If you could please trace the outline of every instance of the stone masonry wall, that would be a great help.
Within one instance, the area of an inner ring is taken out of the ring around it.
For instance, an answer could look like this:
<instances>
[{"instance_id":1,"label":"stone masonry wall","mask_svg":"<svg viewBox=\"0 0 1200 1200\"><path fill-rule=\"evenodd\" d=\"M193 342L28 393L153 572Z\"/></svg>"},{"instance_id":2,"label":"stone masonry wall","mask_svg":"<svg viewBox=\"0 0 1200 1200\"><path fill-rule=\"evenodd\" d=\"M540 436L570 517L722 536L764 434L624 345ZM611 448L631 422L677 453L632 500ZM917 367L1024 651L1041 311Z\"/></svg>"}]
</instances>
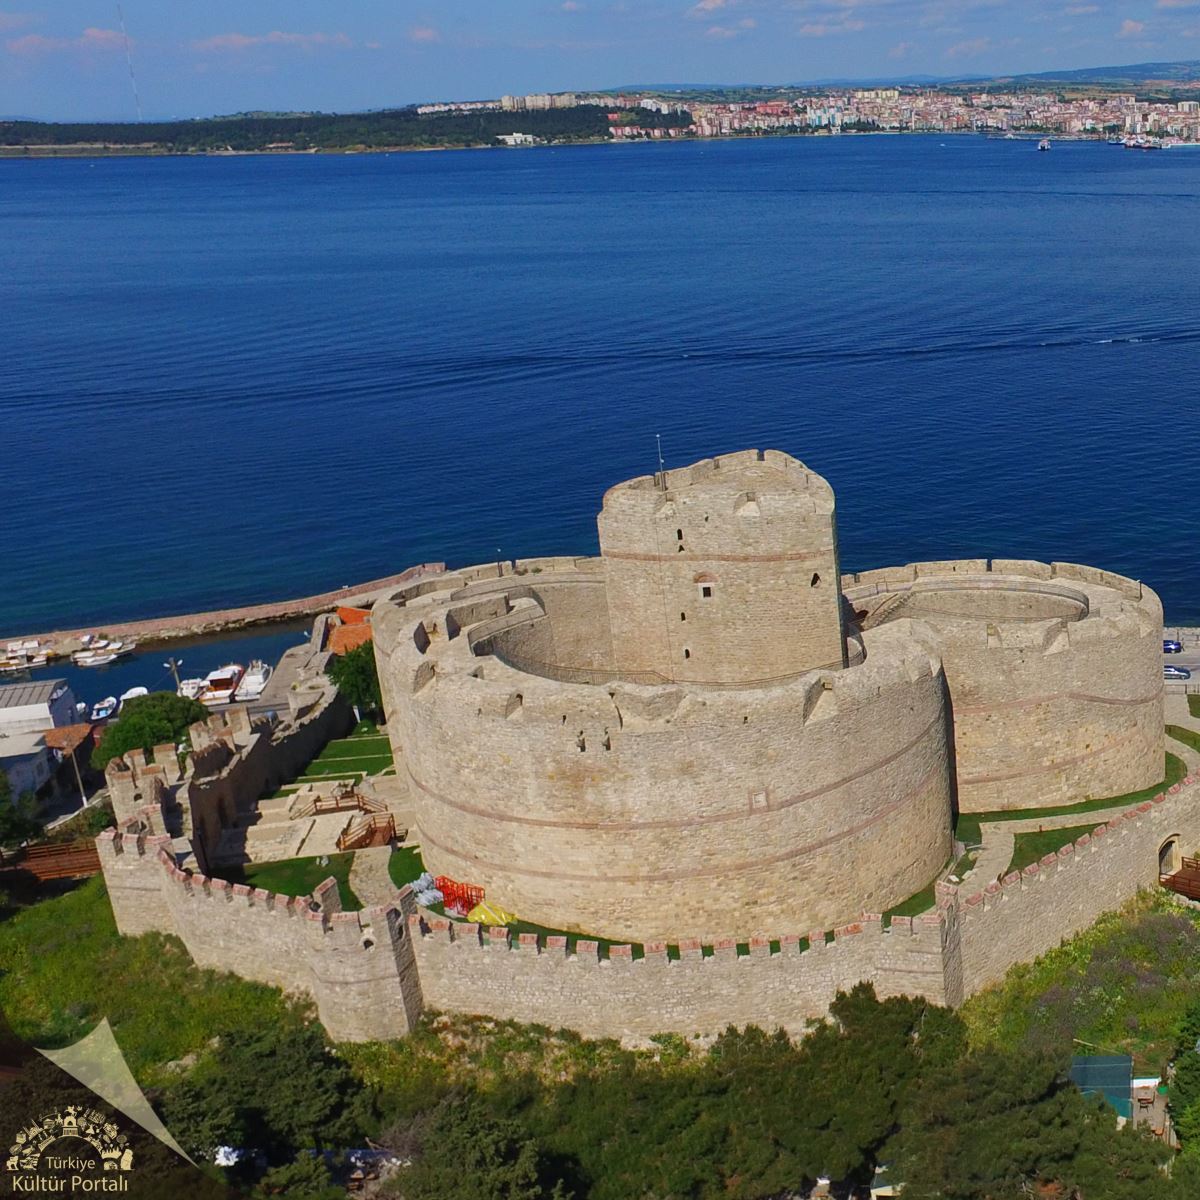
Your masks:
<instances>
[{"instance_id":1,"label":"stone masonry wall","mask_svg":"<svg viewBox=\"0 0 1200 1200\"><path fill-rule=\"evenodd\" d=\"M936 909L918 918L892 920L889 930L873 915L836 930L828 943L824 931L782 936L774 948L765 938L749 940L749 954L739 955L732 939L715 943L709 956L698 941L684 942L675 961L661 944L646 945L644 958L635 960L629 947L617 946L602 960L594 943L582 942L568 955L565 940L455 924L417 911L407 888L386 905L352 914L337 913L336 888L325 888L325 907L308 899L288 899L180 871L169 856L167 839L106 833L97 840L104 874L120 931L130 936L153 930L179 935L197 963L313 996L323 1022L337 1041L402 1037L426 1007L574 1028L587 1035L642 1040L657 1032L716 1033L729 1024L802 1031L807 1018L821 1015L837 991L869 979L880 995L919 994L949 1006L1000 979L1011 965L1036 957L1156 882L1160 849L1174 840L1185 854L1200 846L1200 783L1191 778L1041 862L969 896L941 886Z\"/></svg>"},{"instance_id":2,"label":"stone masonry wall","mask_svg":"<svg viewBox=\"0 0 1200 1200\"><path fill-rule=\"evenodd\" d=\"M475 602L469 590L447 605L445 597L375 614L376 648L388 683L389 733L411 784L416 828L430 870L484 885L491 899L528 919L581 932L640 941L766 933L818 923L832 927L898 903L927 884L949 857L949 784L944 683L939 668L904 623L868 634L868 662L845 672L811 674L782 688L710 691L630 685L585 686L544 679L473 654L471 642L521 614L524 598L506 615L502 593ZM851 744L865 750L851 762L844 751ZM540 590L574 586L565 578Z\"/></svg>"},{"instance_id":3,"label":"stone masonry wall","mask_svg":"<svg viewBox=\"0 0 1200 1200\"><path fill-rule=\"evenodd\" d=\"M184 783L184 803L189 813L193 846L201 868L208 868L208 856L220 842L221 831L246 817L255 801L297 775L330 740L343 735L354 725L350 708L332 685L302 714L273 727L251 722L242 706L235 706L222 715L193 727L193 746L200 739L199 755L211 754L213 747L226 741L236 749L211 761L211 770L194 771Z\"/></svg>"},{"instance_id":4,"label":"stone masonry wall","mask_svg":"<svg viewBox=\"0 0 1200 1200\"><path fill-rule=\"evenodd\" d=\"M1091 925L1099 916L1120 906L1140 889L1158 886L1159 854L1165 844L1176 838L1182 853L1191 856L1200 848L1200 784L1191 777L1150 801L1144 802L1058 852L969 896L956 895L952 898L959 907L965 996L1000 980L1013 964L1031 960Z\"/></svg>"},{"instance_id":5,"label":"stone masonry wall","mask_svg":"<svg viewBox=\"0 0 1200 1200\"><path fill-rule=\"evenodd\" d=\"M921 993L942 1004L958 999L945 993L943 941L948 932L941 913L924 920L896 920L887 931L876 916L840 929L828 945L821 931L810 936L811 946L796 936L784 937L774 949L767 939L752 940L747 955L739 955L733 940L718 941L706 957L699 940L682 944L679 959L671 959L664 944L647 945L644 958L634 959L628 947L614 947L607 959L599 958L595 943L581 942L568 954L565 937L546 938L416 916L410 918L425 1006L437 1010L458 1011L583 1030L591 1036L643 1041L660 1032L716 1034L727 1026L751 1023L800 1034L809 1019L823 1016L837 993L869 977L881 996Z\"/></svg>"},{"instance_id":6,"label":"stone masonry wall","mask_svg":"<svg viewBox=\"0 0 1200 1200\"><path fill-rule=\"evenodd\" d=\"M847 576L843 589L854 607L883 603L894 617L912 617L933 628L951 696L959 809L970 812L1055 806L1141 790L1162 779L1164 755L1161 658L1162 612L1158 596L1138 582L1081 565L1009 560L972 560L960 563L922 563Z\"/></svg>"},{"instance_id":7,"label":"stone masonry wall","mask_svg":"<svg viewBox=\"0 0 1200 1200\"><path fill-rule=\"evenodd\" d=\"M649 476L610 488L598 519L616 667L630 676L652 675L658 680L709 684L764 683L816 668L839 668L845 660L833 491L824 479L787 454L751 450L722 456L666 473L664 490Z\"/></svg>"},{"instance_id":8,"label":"stone masonry wall","mask_svg":"<svg viewBox=\"0 0 1200 1200\"><path fill-rule=\"evenodd\" d=\"M358 1041L402 1037L420 1013L420 998L406 917L414 908L410 895L397 896L396 903L355 913L338 912L336 886L325 908L309 897L291 898L179 870L169 854L169 838L140 837L109 830L97 839L103 871L120 932L130 936L154 930L181 938L197 966L226 971L288 991L307 994L315 1000L321 1020L335 1040Z\"/></svg>"}]
</instances>

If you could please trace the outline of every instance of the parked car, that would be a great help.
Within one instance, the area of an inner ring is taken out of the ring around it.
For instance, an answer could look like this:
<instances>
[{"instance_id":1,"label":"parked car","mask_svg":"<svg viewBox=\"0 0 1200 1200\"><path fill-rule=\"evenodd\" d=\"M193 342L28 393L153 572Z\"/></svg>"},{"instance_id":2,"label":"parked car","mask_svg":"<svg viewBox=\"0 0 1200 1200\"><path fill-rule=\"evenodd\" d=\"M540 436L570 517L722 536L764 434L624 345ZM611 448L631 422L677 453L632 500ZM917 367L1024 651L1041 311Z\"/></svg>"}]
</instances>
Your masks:
<instances>
[{"instance_id":1,"label":"parked car","mask_svg":"<svg viewBox=\"0 0 1200 1200\"><path fill-rule=\"evenodd\" d=\"M1163 652L1167 654L1181 653L1183 648L1179 641L1171 639L1164 639L1163 644Z\"/></svg>"},{"instance_id":2,"label":"parked car","mask_svg":"<svg viewBox=\"0 0 1200 1200\"><path fill-rule=\"evenodd\" d=\"M1167 664L1163 668L1164 680L1187 680L1191 678L1191 671L1185 668Z\"/></svg>"}]
</instances>

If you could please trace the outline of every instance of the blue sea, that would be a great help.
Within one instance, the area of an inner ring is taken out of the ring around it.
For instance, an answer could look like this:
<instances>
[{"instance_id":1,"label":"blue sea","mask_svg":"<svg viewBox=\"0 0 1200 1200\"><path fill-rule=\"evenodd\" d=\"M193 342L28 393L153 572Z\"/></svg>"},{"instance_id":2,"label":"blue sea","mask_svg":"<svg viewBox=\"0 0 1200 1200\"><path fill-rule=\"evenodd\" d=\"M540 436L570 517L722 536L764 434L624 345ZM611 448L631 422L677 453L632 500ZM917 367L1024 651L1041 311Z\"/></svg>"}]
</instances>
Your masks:
<instances>
[{"instance_id":1,"label":"blue sea","mask_svg":"<svg viewBox=\"0 0 1200 1200\"><path fill-rule=\"evenodd\" d=\"M0 311L3 315L0 635L239 604L310 593L394 572L413 562L595 552L595 513L607 485L655 469L657 433L669 466L745 446L779 447L800 457L834 484L845 569L963 556L1016 556L1089 562L1145 579L1162 594L1170 622L1200 623L1194 447L1200 428L1200 150L1135 153L1098 143L1059 143L1046 155L1029 142L959 137L840 137L380 155L0 161Z\"/></svg>"}]
</instances>

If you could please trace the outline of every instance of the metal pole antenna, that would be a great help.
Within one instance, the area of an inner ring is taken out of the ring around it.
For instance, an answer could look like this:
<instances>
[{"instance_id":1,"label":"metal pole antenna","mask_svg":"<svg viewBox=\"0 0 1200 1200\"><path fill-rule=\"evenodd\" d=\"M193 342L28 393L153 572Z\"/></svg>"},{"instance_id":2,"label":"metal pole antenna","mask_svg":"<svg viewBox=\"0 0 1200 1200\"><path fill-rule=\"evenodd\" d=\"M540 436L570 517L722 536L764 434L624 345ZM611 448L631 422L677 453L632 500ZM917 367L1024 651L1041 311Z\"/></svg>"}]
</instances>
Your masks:
<instances>
[{"instance_id":1,"label":"metal pole antenna","mask_svg":"<svg viewBox=\"0 0 1200 1200\"><path fill-rule=\"evenodd\" d=\"M661 435L656 433L656 439L660 485L662 490L666 491L665 466L662 452Z\"/></svg>"}]
</instances>

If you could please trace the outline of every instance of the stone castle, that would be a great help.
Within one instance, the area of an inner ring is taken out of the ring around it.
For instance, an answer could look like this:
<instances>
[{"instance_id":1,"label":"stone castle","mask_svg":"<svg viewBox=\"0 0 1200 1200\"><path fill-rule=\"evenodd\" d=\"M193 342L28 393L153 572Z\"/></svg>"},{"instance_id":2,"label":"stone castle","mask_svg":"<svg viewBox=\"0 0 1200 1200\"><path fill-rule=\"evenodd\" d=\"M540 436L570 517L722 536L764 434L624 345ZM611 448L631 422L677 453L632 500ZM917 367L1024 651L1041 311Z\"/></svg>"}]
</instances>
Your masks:
<instances>
[{"instance_id":1,"label":"stone castle","mask_svg":"<svg viewBox=\"0 0 1200 1200\"><path fill-rule=\"evenodd\" d=\"M744 451L616 486L603 498L599 558L529 560L417 575L372 613L376 651L395 763L410 792L413 831L430 871L484 886L489 901L580 938L543 937L449 921L419 908L407 888L386 905L343 914L332 885L297 901L211 878L181 859L178 843L143 821L100 838L101 857L119 927L129 934L155 929L180 935L197 962L310 994L334 1038L400 1037L425 1008L516 1018L636 1040L658 1032L708 1033L745 1022L800 1031L843 988L871 979L880 995L921 994L951 1006L1157 881L1161 855L1200 844L1200 812L1192 779L1115 817L1055 855L968 893L945 878L955 855L953 813L1047 808L1154 787L1164 776L1161 604L1143 584L1090 567L1011 560L938 561L849 575L840 573L833 492L824 480L785 453ZM918 918L880 916L936 881L936 903ZM618 942L603 952L588 934Z\"/></svg>"},{"instance_id":2,"label":"stone castle","mask_svg":"<svg viewBox=\"0 0 1200 1200\"><path fill-rule=\"evenodd\" d=\"M1163 778L1162 615L1157 595L1135 582L1088 567L1005 560L928 563L847 576L839 572L834 496L826 481L783 453L747 451L619 485L606 494L599 520L600 558L537 561L495 578L462 571L418 582L375 610L376 645L393 749L408 774L420 842L431 871L480 883L497 903L539 924L639 942L739 936L835 926L896 905L928 885L952 855L952 812L1054 806L1151 787Z\"/></svg>"}]
</instances>

